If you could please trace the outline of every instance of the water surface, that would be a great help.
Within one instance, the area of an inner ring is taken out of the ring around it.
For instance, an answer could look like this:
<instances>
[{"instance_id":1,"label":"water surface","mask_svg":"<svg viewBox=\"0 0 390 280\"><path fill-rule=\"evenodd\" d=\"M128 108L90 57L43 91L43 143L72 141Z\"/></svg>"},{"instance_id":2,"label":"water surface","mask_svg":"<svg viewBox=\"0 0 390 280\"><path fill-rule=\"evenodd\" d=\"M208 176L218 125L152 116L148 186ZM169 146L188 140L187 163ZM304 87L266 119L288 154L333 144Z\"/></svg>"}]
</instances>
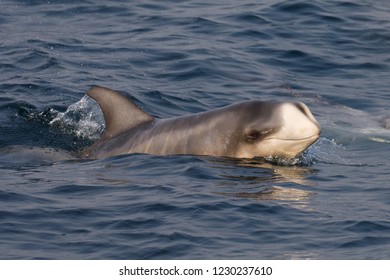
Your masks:
<instances>
[{"instance_id":1,"label":"water surface","mask_svg":"<svg viewBox=\"0 0 390 280\"><path fill-rule=\"evenodd\" d=\"M0 6L0 213L0 258L9 259L388 259L390 255L390 194L388 157L390 150L389 78L390 62L390 6L388 1L260 1L216 1L209 3L198 1L71 1L36 1L1 1ZM160 119L208 110L248 99L280 99L306 102L322 127L322 137L296 164L287 166L261 160L240 160L208 157L180 156L125 155L103 160L87 161L75 159L72 152L94 141L102 129L101 118L93 104L80 101L92 85L106 86L123 92L144 109Z\"/></svg>"}]
</instances>

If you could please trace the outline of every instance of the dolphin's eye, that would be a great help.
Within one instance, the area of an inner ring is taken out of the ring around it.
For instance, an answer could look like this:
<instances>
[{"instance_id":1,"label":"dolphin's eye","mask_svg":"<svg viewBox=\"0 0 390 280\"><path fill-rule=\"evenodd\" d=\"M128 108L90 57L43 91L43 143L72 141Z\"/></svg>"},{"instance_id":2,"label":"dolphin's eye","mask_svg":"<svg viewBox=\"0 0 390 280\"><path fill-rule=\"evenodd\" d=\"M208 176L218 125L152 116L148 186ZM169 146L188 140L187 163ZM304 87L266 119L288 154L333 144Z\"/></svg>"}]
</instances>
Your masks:
<instances>
[{"instance_id":1,"label":"dolphin's eye","mask_svg":"<svg viewBox=\"0 0 390 280\"><path fill-rule=\"evenodd\" d=\"M277 131L277 130L273 128L268 128L270 129L258 130L252 129L245 133L245 139L250 143L261 140L265 138L269 135Z\"/></svg>"},{"instance_id":2,"label":"dolphin's eye","mask_svg":"<svg viewBox=\"0 0 390 280\"><path fill-rule=\"evenodd\" d=\"M261 137L262 139L262 133L260 131L256 130L252 130L247 133L246 134L245 136L247 141L250 142L254 142L260 139Z\"/></svg>"}]
</instances>

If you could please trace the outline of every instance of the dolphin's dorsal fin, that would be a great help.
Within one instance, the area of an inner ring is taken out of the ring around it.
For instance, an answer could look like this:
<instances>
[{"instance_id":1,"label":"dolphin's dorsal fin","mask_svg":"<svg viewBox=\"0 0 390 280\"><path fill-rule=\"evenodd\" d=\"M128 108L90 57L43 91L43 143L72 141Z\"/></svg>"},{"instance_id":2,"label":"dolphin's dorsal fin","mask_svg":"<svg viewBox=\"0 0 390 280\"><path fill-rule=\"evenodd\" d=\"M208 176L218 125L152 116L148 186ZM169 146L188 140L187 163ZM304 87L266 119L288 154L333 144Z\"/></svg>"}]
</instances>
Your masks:
<instances>
[{"instance_id":1,"label":"dolphin's dorsal fin","mask_svg":"<svg viewBox=\"0 0 390 280\"><path fill-rule=\"evenodd\" d=\"M133 101L113 90L99 86L95 86L88 91L87 95L95 100L99 105L103 113L106 127L101 139L111 138L143 123L149 122L154 120L154 117L145 112L136 105Z\"/></svg>"}]
</instances>

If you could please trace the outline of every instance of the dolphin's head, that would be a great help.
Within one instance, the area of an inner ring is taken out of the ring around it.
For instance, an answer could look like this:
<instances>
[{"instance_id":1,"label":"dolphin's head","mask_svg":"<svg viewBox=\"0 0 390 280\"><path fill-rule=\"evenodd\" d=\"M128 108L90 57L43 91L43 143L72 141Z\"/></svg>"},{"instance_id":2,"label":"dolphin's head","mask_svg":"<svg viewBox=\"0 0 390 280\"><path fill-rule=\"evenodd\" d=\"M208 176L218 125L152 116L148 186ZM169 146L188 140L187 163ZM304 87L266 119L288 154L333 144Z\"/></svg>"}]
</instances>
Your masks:
<instances>
[{"instance_id":1,"label":"dolphin's head","mask_svg":"<svg viewBox=\"0 0 390 280\"><path fill-rule=\"evenodd\" d=\"M269 157L290 159L298 156L318 139L320 134L320 128L318 123L306 105L300 102L262 101L257 101L251 104L250 113L245 126L242 131L242 139L237 152L236 157L244 158L263 157Z\"/></svg>"}]
</instances>

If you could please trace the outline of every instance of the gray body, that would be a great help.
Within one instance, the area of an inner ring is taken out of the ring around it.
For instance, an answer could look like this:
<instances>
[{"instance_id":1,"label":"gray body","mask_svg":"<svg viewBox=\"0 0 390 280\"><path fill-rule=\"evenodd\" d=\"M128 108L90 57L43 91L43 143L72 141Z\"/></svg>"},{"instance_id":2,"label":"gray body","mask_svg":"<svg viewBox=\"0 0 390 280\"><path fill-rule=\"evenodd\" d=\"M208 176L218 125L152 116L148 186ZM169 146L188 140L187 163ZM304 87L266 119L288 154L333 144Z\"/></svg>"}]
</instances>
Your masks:
<instances>
[{"instance_id":1,"label":"gray body","mask_svg":"<svg viewBox=\"0 0 390 280\"><path fill-rule=\"evenodd\" d=\"M101 87L94 87L86 93L99 104L103 112L106 124L106 128L100 139L90 147L83 151L84 156L90 158L104 158L123 154L142 153L161 155L183 154L204 155L246 158L271 156L291 158L297 156L319 138L319 125L303 103L289 103L277 101L245 101L237 104L201 113L166 119L159 120L143 111L129 99L112 90ZM302 126L292 127L298 130L291 133L286 127L286 121L290 118L300 118L293 121L292 125L296 126L296 122L301 122Z\"/></svg>"}]
</instances>

